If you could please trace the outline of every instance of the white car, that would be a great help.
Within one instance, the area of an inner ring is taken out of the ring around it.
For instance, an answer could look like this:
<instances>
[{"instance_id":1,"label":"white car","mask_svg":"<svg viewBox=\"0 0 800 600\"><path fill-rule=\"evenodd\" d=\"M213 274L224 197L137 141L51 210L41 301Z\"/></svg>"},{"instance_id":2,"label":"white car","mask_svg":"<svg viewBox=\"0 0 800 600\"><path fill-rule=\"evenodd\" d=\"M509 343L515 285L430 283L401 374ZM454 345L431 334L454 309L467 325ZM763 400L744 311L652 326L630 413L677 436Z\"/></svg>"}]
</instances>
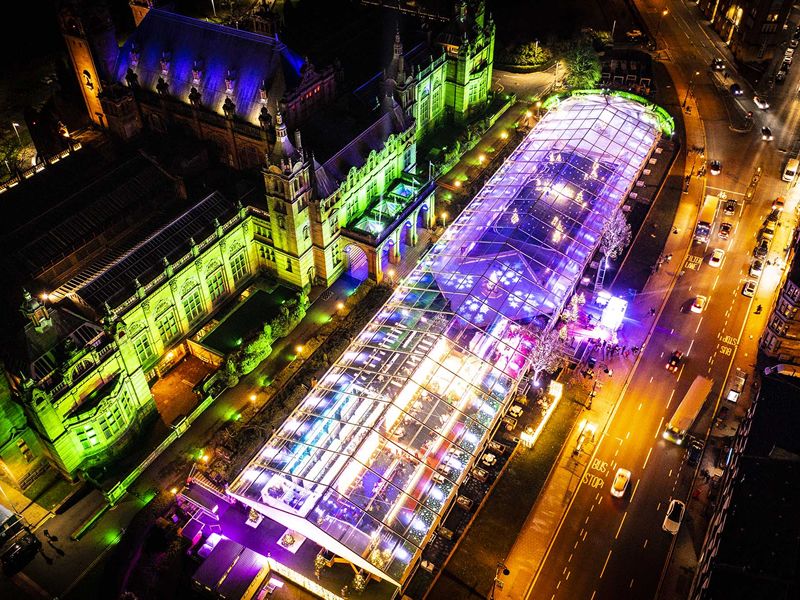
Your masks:
<instances>
[{"instance_id":1,"label":"white car","mask_svg":"<svg viewBox=\"0 0 800 600\"><path fill-rule=\"evenodd\" d=\"M747 297L753 297L755 293L757 286L757 282L753 280L748 280L744 285L742 290L742 294Z\"/></svg>"},{"instance_id":2,"label":"white car","mask_svg":"<svg viewBox=\"0 0 800 600\"><path fill-rule=\"evenodd\" d=\"M620 498L624 496L630 482L631 474L629 470L620 467L617 471L610 491L613 496Z\"/></svg>"},{"instance_id":3,"label":"white car","mask_svg":"<svg viewBox=\"0 0 800 600\"><path fill-rule=\"evenodd\" d=\"M703 295L698 295L693 303L691 307L691 311L695 313L702 313L706 305L707 301L707 297Z\"/></svg>"},{"instance_id":4,"label":"white car","mask_svg":"<svg viewBox=\"0 0 800 600\"><path fill-rule=\"evenodd\" d=\"M763 269L763 263L761 260L755 259L751 265L749 271L749 275L756 278L761 276Z\"/></svg>"},{"instance_id":5,"label":"white car","mask_svg":"<svg viewBox=\"0 0 800 600\"><path fill-rule=\"evenodd\" d=\"M720 266L725 254L724 250L718 248L713 250L711 257L709 259L709 266L716 267Z\"/></svg>"},{"instance_id":6,"label":"white car","mask_svg":"<svg viewBox=\"0 0 800 600\"><path fill-rule=\"evenodd\" d=\"M482 457L481 461L485 466L490 467L497 463L497 459L495 455L491 453L485 453Z\"/></svg>"},{"instance_id":7,"label":"white car","mask_svg":"<svg viewBox=\"0 0 800 600\"><path fill-rule=\"evenodd\" d=\"M766 110L768 109L770 105L769 104L765 99L757 95L755 95L753 99L755 104L759 109Z\"/></svg>"},{"instance_id":8,"label":"white car","mask_svg":"<svg viewBox=\"0 0 800 600\"><path fill-rule=\"evenodd\" d=\"M517 405L513 405L508 411L508 415L516 419L517 419L523 414L523 410L521 406Z\"/></svg>"},{"instance_id":9,"label":"white car","mask_svg":"<svg viewBox=\"0 0 800 600\"><path fill-rule=\"evenodd\" d=\"M679 500L675 499L672 499L669 505L662 527L663 530L672 534L673 535L677 534L685 512L685 504Z\"/></svg>"}]
</instances>

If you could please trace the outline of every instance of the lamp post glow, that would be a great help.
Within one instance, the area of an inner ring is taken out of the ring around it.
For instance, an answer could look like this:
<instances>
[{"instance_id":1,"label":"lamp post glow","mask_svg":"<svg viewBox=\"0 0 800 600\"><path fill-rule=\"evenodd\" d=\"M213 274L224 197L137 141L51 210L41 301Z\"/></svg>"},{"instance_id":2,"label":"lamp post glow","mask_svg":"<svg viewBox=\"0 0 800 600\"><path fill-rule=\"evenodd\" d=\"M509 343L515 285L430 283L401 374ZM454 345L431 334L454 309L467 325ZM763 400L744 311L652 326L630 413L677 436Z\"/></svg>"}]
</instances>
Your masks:
<instances>
[{"instance_id":1,"label":"lamp post glow","mask_svg":"<svg viewBox=\"0 0 800 600\"><path fill-rule=\"evenodd\" d=\"M214 0L211 0L213 14L215 18L217 17Z\"/></svg>"},{"instance_id":2,"label":"lamp post glow","mask_svg":"<svg viewBox=\"0 0 800 600\"><path fill-rule=\"evenodd\" d=\"M669 14L669 10L665 8L661 13L656 30L655 35L655 41L656 51L658 48L658 38L660 30L664 17Z\"/></svg>"},{"instance_id":3,"label":"lamp post glow","mask_svg":"<svg viewBox=\"0 0 800 600\"><path fill-rule=\"evenodd\" d=\"M21 144L21 138L18 129L20 126L20 124L15 122L11 122L13 127L19 143Z\"/></svg>"},{"instance_id":4,"label":"lamp post glow","mask_svg":"<svg viewBox=\"0 0 800 600\"><path fill-rule=\"evenodd\" d=\"M700 71L695 71L689 81L686 94L683 101L682 106L685 108L687 104L688 98L692 90L694 83L694 78L700 75Z\"/></svg>"},{"instance_id":5,"label":"lamp post glow","mask_svg":"<svg viewBox=\"0 0 800 600\"><path fill-rule=\"evenodd\" d=\"M442 214L441 212L442 226L443 228L446 227L446 219L448 218L448 214L447 212L443 212Z\"/></svg>"}]
</instances>

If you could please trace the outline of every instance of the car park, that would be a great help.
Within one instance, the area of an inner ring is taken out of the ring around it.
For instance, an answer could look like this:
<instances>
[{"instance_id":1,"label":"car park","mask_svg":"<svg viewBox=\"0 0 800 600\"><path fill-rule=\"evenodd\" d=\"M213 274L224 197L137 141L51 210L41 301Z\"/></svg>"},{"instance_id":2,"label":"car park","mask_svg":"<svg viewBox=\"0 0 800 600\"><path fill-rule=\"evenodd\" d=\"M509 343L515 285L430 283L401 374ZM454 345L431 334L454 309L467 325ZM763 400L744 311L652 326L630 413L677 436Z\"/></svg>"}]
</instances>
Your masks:
<instances>
[{"instance_id":1,"label":"car park","mask_svg":"<svg viewBox=\"0 0 800 600\"><path fill-rule=\"evenodd\" d=\"M767 110L770 106L768 102L763 98L757 95L753 96L753 100L755 104L759 109L763 110Z\"/></svg>"},{"instance_id":2,"label":"car park","mask_svg":"<svg viewBox=\"0 0 800 600\"><path fill-rule=\"evenodd\" d=\"M743 286L742 290L742 294L747 297L753 297L755 293L757 286L757 282L754 280L747 280Z\"/></svg>"},{"instance_id":3,"label":"car park","mask_svg":"<svg viewBox=\"0 0 800 600\"><path fill-rule=\"evenodd\" d=\"M681 351L676 350L672 352L672 353L665 368L671 372L677 372L681 363L683 356Z\"/></svg>"},{"instance_id":4,"label":"car park","mask_svg":"<svg viewBox=\"0 0 800 600\"><path fill-rule=\"evenodd\" d=\"M696 466L699 462L702 455L703 450L704 446L703 442L699 440L692 440L688 446L687 459L687 463L691 466Z\"/></svg>"},{"instance_id":5,"label":"car park","mask_svg":"<svg viewBox=\"0 0 800 600\"><path fill-rule=\"evenodd\" d=\"M617 471L610 491L613 496L620 498L624 496L628 488L630 482L631 474L629 470L620 467Z\"/></svg>"},{"instance_id":6,"label":"car park","mask_svg":"<svg viewBox=\"0 0 800 600\"><path fill-rule=\"evenodd\" d=\"M714 249L709 260L709 266L716 267L720 266L724 258L725 253L723 249L718 248Z\"/></svg>"},{"instance_id":7,"label":"car park","mask_svg":"<svg viewBox=\"0 0 800 600\"><path fill-rule=\"evenodd\" d=\"M670 502L665 518L662 525L663 530L673 535L677 534L685 512L685 504L679 500L673 498Z\"/></svg>"},{"instance_id":8,"label":"car park","mask_svg":"<svg viewBox=\"0 0 800 600\"><path fill-rule=\"evenodd\" d=\"M703 295L697 295L691 307L691 311L695 313L702 313L707 303L707 297Z\"/></svg>"},{"instance_id":9,"label":"car park","mask_svg":"<svg viewBox=\"0 0 800 600\"><path fill-rule=\"evenodd\" d=\"M751 265L749 271L749 276L757 278L762 274L763 270L763 262L760 260L754 260Z\"/></svg>"},{"instance_id":10,"label":"car park","mask_svg":"<svg viewBox=\"0 0 800 600\"><path fill-rule=\"evenodd\" d=\"M508 411L508 415L512 417L517 419L523 414L523 410L521 406L517 405L513 405Z\"/></svg>"},{"instance_id":11,"label":"car park","mask_svg":"<svg viewBox=\"0 0 800 600\"><path fill-rule=\"evenodd\" d=\"M729 239L732 228L732 224L728 222L722 222L719 228L718 235L721 239L725 239L725 240Z\"/></svg>"},{"instance_id":12,"label":"car park","mask_svg":"<svg viewBox=\"0 0 800 600\"><path fill-rule=\"evenodd\" d=\"M732 95L736 96L740 96L744 93L741 87L738 83L732 83L729 88Z\"/></svg>"},{"instance_id":13,"label":"car park","mask_svg":"<svg viewBox=\"0 0 800 600\"><path fill-rule=\"evenodd\" d=\"M765 126L761 128L761 132L762 140L765 141L772 141L773 139L773 135L770 128L766 126Z\"/></svg>"},{"instance_id":14,"label":"car park","mask_svg":"<svg viewBox=\"0 0 800 600\"><path fill-rule=\"evenodd\" d=\"M732 199L728 199L725 204L723 211L725 215L731 216L735 214L737 206L736 200Z\"/></svg>"},{"instance_id":15,"label":"car park","mask_svg":"<svg viewBox=\"0 0 800 600\"><path fill-rule=\"evenodd\" d=\"M713 175L719 175L721 171L721 164L719 160L712 160L709 165L709 170L712 176Z\"/></svg>"},{"instance_id":16,"label":"car park","mask_svg":"<svg viewBox=\"0 0 800 600\"><path fill-rule=\"evenodd\" d=\"M782 211L785 205L785 201L784 197L779 196L773 201L772 208L774 210Z\"/></svg>"},{"instance_id":17,"label":"car park","mask_svg":"<svg viewBox=\"0 0 800 600\"><path fill-rule=\"evenodd\" d=\"M497 463L497 458L494 454L486 452L482 457L481 461L485 466L490 467Z\"/></svg>"}]
</instances>

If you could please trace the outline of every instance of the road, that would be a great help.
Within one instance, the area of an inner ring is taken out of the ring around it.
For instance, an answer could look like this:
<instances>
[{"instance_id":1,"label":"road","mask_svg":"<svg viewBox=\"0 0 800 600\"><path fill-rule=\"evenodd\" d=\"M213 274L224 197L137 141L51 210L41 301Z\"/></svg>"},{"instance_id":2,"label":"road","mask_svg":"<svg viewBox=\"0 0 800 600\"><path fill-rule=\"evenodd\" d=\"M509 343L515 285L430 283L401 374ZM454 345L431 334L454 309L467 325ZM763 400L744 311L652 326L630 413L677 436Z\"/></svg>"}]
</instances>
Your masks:
<instances>
[{"instance_id":1,"label":"road","mask_svg":"<svg viewBox=\"0 0 800 600\"><path fill-rule=\"evenodd\" d=\"M654 598L676 537L661 529L670 498L687 499L695 472L686 465L684 448L661 438L664 427L696 375L708 376L715 381L713 391L692 432L705 438L715 405L723 391L741 336L752 334L746 323L755 301L770 307L779 279L779 267L766 266L756 298L742 296L757 235L776 195L791 197L768 256L770 263L782 257L789 238L788 223L794 204L790 189L779 179L786 151L794 146L794 129L800 115L796 98L797 74L791 72L786 84L764 92L772 106L764 112L754 106L752 89L728 67L728 80L708 69L712 58L730 59L713 34L706 29L694 4L668 1L670 13L659 28L671 61L684 79L681 87L697 72L688 103L701 115L705 132L705 159L722 161L722 174L706 177L706 194L717 195L721 192L738 201L735 214L727 217L718 209L709 244L691 244L684 262L678 255L665 267L677 275L642 359L592 455L581 455L585 473L527 597L539 599ZM754 111L754 128L745 134L731 131L729 84L735 80L740 82L746 94L734 100L745 111ZM608 490L619 466L632 471L632 482L624 499L613 498ZM638 6L653 30L663 3L639 2ZM677 374L664 369L673 349L682 351L686 357ZM763 169L754 197L746 200L745 193L757 166ZM708 303L702 315L688 310L697 294L708 296ZM716 269L707 262L714 247L725 250L724 262ZM726 240L719 238L719 223L724 220L733 224L733 234ZM761 141L760 128L765 124L771 127L775 141Z\"/></svg>"}]
</instances>

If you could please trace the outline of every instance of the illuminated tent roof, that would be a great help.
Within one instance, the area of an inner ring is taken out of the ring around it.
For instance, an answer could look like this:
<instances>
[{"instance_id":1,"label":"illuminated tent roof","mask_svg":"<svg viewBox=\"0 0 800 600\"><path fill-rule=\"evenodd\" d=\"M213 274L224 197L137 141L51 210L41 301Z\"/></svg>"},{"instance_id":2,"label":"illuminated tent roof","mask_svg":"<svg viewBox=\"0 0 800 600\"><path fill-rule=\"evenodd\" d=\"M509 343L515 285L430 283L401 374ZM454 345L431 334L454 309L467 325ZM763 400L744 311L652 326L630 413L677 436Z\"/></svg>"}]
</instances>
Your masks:
<instances>
[{"instance_id":1,"label":"illuminated tent roof","mask_svg":"<svg viewBox=\"0 0 800 600\"><path fill-rule=\"evenodd\" d=\"M417 267L402 282L385 305L231 485L231 494L352 562L396 583L401 583L483 445L523 372L533 343L531 324L542 328L554 320L597 247L602 225L619 208L658 139L655 121L642 105L621 98L594 96L568 99L544 118L498 170Z\"/></svg>"}]
</instances>

